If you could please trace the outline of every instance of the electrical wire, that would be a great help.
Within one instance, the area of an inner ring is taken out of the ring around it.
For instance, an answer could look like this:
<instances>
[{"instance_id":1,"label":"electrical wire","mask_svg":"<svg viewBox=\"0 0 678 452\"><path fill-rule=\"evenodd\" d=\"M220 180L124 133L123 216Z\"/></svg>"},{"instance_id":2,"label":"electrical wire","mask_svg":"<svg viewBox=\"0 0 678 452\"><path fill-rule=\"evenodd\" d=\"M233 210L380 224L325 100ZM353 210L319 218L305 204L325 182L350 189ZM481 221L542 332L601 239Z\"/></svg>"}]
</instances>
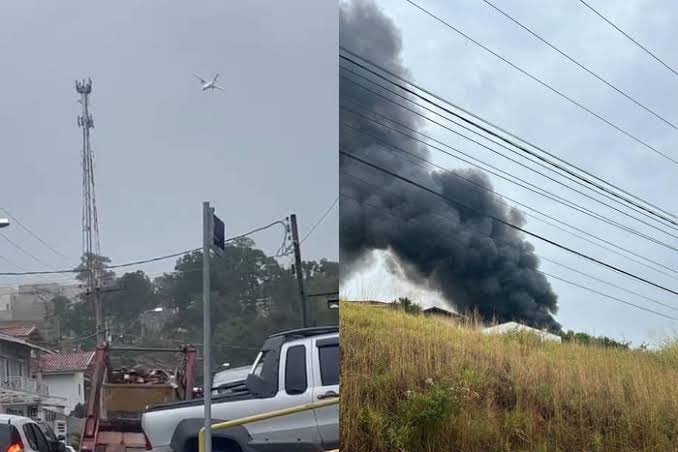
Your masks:
<instances>
[{"instance_id":1,"label":"electrical wire","mask_svg":"<svg viewBox=\"0 0 678 452\"><path fill-rule=\"evenodd\" d=\"M591 211L573 202L566 201L565 205L614 226L671 250L678 251L676 247L629 227ZM415 141L437 150L452 157L459 158L440 148L396 129L367 117L359 113L354 113L381 126L396 132ZM545 190L539 188L520 178L513 176L516 179L535 188L530 191L540 194L546 193L551 195L551 199L555 198L563 199L556 196ZM467 156L469 155L457 149L418 131L413 131L427 138L459 153ZM376 140L386 144L387 146L399 149L403 152L408 152L391 145L376 137L347 124L343 125L366 135L372 136ZM663 232L677 239L678 237L666 231L659 229ZM492 165L486 163L484 164L499 171L502 171ZM406 129L413 130L408 127L403 125ZM397 121L391 120L392 122L397 123ZM420 157L415 155L416 159ZM498 174L488 171L493 174Z\"/></svg>"},{"instance_id":2,"label":"electrical wire","mask_svg":"<svg viewBox=\"0 0 678 452\"><path fill-rule=\"evenodd\" d=\"M554 93L615 129L621 133L674 164L678 165L678 160L677 160L624 129L601 115L595 112L578 101L550 85L526 70L518 66L505 57L494 51L452 25L433 13L411 0L404 0L418 9L436 20L450 29L456 32L471 42L482 48L510 66L524 75L533 80Z\"/></svg>"},{"instance_id":3,"label":"electrical wire","mask_svg":"<svg viewBox=\"0 0 678 452\"><path fill-rule=\"evenodd\" d=\"M662 290L678 296L678 291L669 288L642 277L593 257L587 254L566 246L560 243L492 215L482 214L482 215L506 226L538 239L544 242L602 266ZM344 151L340 148L340 154L346 157L361 163L366 166L370 167L423 190L443 199L450 203L474 212L481 214L477 209L475 209L446 196L428 187L380 166L365 160L349 152Z\"/></svg>"},{"instance_id":4,"label":"electrical wire","mask_svg":"<svg viewBox=\"0 0 678 452\"><path fill-rule=\"evenodd\" d=\"M522 212L526 215L541 221L549 226L554 227L573 236L586 241L601 248L625 258L633 262L677 280L678 277L667 272L662 269L678 274L676 269L666 266L656 261L634 252L615 243L593 234L585 230L551 216L507 196L499 194L495 191L461 175L448 170L440 165L431 162L408 152L391 144L386 143L387 146L400 150L406 155L410 155L417 160L423 162L432 167L446 172L455 177L477 186L481 189L489 192L499 197L499 201L508 207L512 206L501 199L502 198L508 200L534 213ZM602 244L568 230L558 225L538 217L533 214L544 216L551 220L568 227L578 232L594 239L599 240ZM617 250L623 251L638 258L636 259L621 253ZM643 262L638 259L643 260L662 268L656 268ZM420 162L410 160L415 164L423 166ZM487 171L486 169L477 165L473 165L483 170ZM462 161L471 164L472 163L458 157ZM350 175L342 172L342 174Z\"/></svg>"},{"instance_id":5,"label":"electrical wire","mask_svg":"<svg viewBox=\"0 0 678 452\"><path fill-rule=\"evenodd\" d=\"M429 90L396 74L373 62L341 46L342 51L376 68L380 71L432 97L438 101L448 105L481 122L487 126L475 122L437 103L404 85L397 83L371 68L349 57L340 54L340 58L396 86L400 89L446 112L496 138L526 153L579 179L583 182L606 192L666 221L676 224L677 216L629 192L618 186L591 173L584 169L565 160L537 145L481 117ZM551 160L512 140L524 143L553 159ZM487 127L492 127L514 139L511 140ZM568 166L573 168L594 180L589 179L566 167ZM651 206L654 210L640 204L638 202ZM611 187L619 193L609 189L601 184Z\"/></svg>"},{"instance_id":6,"label":"electrical wire","mask_svg":"<svg viewBox=\"0 0 678 452\"><path fill-rule=\"evenodd\" d=\"M164 260L198 251L202 249L201 247L147 259L130 262L122 264L102 266L102 269L112 269L128 267L138 265ZM87 272L87 269L64 269L62 270L40 271L10 272L0 272L0 276L13 276L36 275L52 274L73 273ZM285 226L285 222L278 220L265 226L259 227L245 233L241 234L225 239L225 242L233 241L267 229L278 224Z\"/></svg>"},{"instance_id":7,"label":"electrical wire","mask_svg":"<svg viewBox=\"0 0 678 452\"><path fill-rule=\"evenodd\" d=\"M303 244L304 242L316 229L329 214L335 206L339 199L338 195L327 209L311 228L303 237L300 241L300 244Z\"/></svg>"},{"instance_id":8,"label":"electrical wire","mask_svg":"<svg viewBox=\"0 0 678 452\"><path fill-rule=\"evenodd\" d=\"M554 45L513 17L488 0L482 0L482 1L508 19L526 31L546 45L577 66L636 105L652 115L677 131L678 127L675 124L640 102L593 71Z\"/></svg>"},{"instance_id":9,"label":"electrical wire","mask_svg":"<svg viewBox=\"0 0 678 452\"><path fill-rule=\"evenodd\" d=\"M542 176L600 204L618 211L619 209L611 206L592 196L570 186L559 180L545 174L526 164L508 156L495 149L441 123L423 114L365 86L357 81L343 75L339 77L347 80L369 93L378 97L453 133L506 159L538 175ZM439 112L418 103L407 97L347 68L341 68L398 97L449 122L517 155L522 155L519 151L504 144L495 141L475 130L443 115ZM540 161L523 156L528 161L551 172L610 200L626 208L630 207L633 211L656 221L662 225L666 223L659 222L657 218L649 216L646 212L632 205L628 205L604 191L600 192L565 173L564 174ZM667 225L675 230L677 223L669 219L665 220L673 224ZM624 212L625 216L644 222ZM364 105L353 98L349 98L352 102ZM373 112L371 113L383 117L381 113ZM656 229L666 233L665 230L652 226ZM415 130L414 132L425 136L427 135ZM397 121L387 118L392 122L397 123ZM412 129L401 124L403 128Z\"/></svg>"},{"instance_id":10,"label":"electrical wire","mask_svg":"<svg viewBox=\"0 0 678 452\"><path fill-rule=\"evenodd\" d=\"M533 271L558 280L604 297L630 306L674 321L678 321L678 318L647 308L625 300L609 295L587 287L559 276L550 274L537 269L532 269ZM383 209L377 207L373 204L367 201L361 200L346 194L340 192L340 196L353 200L361 205L365 205L391 215L395 218L397 218L394 214Z\"/></svg>"},{"instance_id":11,"label":"electrical wire","mask_svg":"<svg viewBox=\"0 0 678 452\"><path fill-rule=\"evenodd\" d=\"M0 208L7 216L33 237L53 252L53 253L69 262L71 260L62 253L57 250L22 223L18 218L11 214L8 210L4 208Z\"/></svg>"},{"instance_id":12,"label":"electrical wire","mask_svg":"<svg viewBox=\"0 0 678 452\"><path fill-rule=\"evenodd\" d=\"M675 75L678 76L678 72L662 60L651 51L645 46L640 43L635 39L625 32L602 14L595 9L593 7L583 0L579 0L580 2L615 29L629 40L658 62Z\"/></svg>"},{"instance_id":13,"label":"electrical wire","mask_svg":"<svg viewBox=\"0 0 678 452\"><path fill-rule=\"evenodd\" d=\"M565 268L569 270L587 277L607 285L645 299L653 303L678 312L678 307L671 306L653 298L648 297L637 292L632 291L623 287L609 282L600 278L595 277L587 273L583 272L565 264L563 264L553 259L550 259L540 255L539 258ZM341 173L358 181L379 191L386 192L383 188L347 172L341 171ZM435 212L430 212L445 220L449 220L454 221L454 218L437 211ZM393 191L388 191L389 195L394 195ZM386 212L393 216L396 217L392 213ZM401 198L405 199L402 195Z\"/></svg>"}]
</instances>

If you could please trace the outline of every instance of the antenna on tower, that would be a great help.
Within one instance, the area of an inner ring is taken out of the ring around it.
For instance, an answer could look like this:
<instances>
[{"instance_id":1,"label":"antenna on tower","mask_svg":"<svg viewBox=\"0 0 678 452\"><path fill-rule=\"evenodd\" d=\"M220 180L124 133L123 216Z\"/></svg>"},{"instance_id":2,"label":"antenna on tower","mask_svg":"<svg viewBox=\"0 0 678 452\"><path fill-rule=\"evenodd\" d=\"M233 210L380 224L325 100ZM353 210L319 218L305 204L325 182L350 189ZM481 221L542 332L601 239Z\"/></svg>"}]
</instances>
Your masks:
<instances>
[{"instance_id":1,"label":"antenna on tower","mask_svg":"<svg viewBox=\"0 0 678 452\"><path fill-rule=\"evenodd\" d=\"M82 249L86 262L88 276L86 282L86 294L93 296L96 317L97 344L105 341L102 309L100 295L100 276L99 271L100 263L94 261L100 254L100 245L98 219L96 203L94 171L94 157L90 142L90 130L94 128L93 118L89 110L89 96L92 90L92 80L89 79L75 82L76 90L80 95L79 103L82 107L82 112L77 119L77 124L82 130L82 213Z\"/></svg>"}]
</instances>

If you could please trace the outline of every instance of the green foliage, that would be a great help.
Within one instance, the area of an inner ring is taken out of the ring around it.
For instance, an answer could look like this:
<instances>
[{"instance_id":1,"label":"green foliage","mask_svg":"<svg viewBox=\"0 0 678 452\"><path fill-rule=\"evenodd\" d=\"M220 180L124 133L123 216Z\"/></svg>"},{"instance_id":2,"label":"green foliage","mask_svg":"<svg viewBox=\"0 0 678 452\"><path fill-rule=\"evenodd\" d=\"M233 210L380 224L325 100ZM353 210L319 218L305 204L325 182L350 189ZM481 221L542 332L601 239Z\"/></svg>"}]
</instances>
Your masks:
<instances>
[{"instance_id":1,"label":"green foliage","mask_svg":"<svg viewBox=\"0 0 678 452\"><path fill-rule=\"evenodd\" d=\"M617 341L608 337L598 337L583 333L576 333L571 330L559 333L564 342L568 341L575 342L585 345L591 345L610 348L629 349L630 342L624 341Z\"/></svg>"},{"instance_id":2,"label":"green foliage","mask_svg":"<svg viewBox=\"0 0 678 452\"><path fill-rule=\"evenodd\" d=\"M401 297L396 300L392 303L394 307L399 308L403 310L409 314L419 314L421 311L421 307L413 302L407 297Z\"/></svg>"},{"instance_id":3,"label":"green foliage","mask_svg":"<svg viewBox=\"0 0 678 452\"><path fill-rule=\"evenodd\" d=\"M634 350L568 341L561 343L540 342L534 335L486 335L472 327L455 325L434 317L409 315L402 309L380 309L357 303L343 302L341 309L342 347L341 363L342 399L340 407L341 442L346 446L359 445L362 452L393 451L423 452L457 450L462 451L550 451L675 450L678 438L678 348L675 341L653 350Z\"/></svg>"},{"instance_id":4,"label":"green foliage","mask_svg":"<svg viewBox=\"0 0 678 452\"><path fill-rule=\"evenodd\" d=\"M241 238L227 244L222 256L211 256L211 318L213 329L213 357L215 363L229 362L232 366L250 364L266 337L272 333L301 326L301 308L295 275L256 247L250 238ZM110 290L102 292L104 314L110 323L114 344L124 340L125 345L168 346L186 343L202 344L202 252L196 251L179 257L175 265L175 271L152 280L142 271L126 273L118 277L113 272L101 270L101 274ZM61 311L59 315L64 336L79 339L76 343L89 350L95 346L94 327L94 310L91 298L82 296L80 300L58 300ZM302 262L306 293L324 293L338 290L339 264L324 260ZM308 325L338 325L338 312L328 309L326 297L308 297L307 302ZM158 334L145 334L141 325L143 313L160 306L176 312L174 319L166 324ZM106 257L94 256L95 265L100 267L109 261ZM77 277L86 281L87 272L82 271ZM84 256L80 269L85 269L87 260Z\"/></svg>"}]
</instances>

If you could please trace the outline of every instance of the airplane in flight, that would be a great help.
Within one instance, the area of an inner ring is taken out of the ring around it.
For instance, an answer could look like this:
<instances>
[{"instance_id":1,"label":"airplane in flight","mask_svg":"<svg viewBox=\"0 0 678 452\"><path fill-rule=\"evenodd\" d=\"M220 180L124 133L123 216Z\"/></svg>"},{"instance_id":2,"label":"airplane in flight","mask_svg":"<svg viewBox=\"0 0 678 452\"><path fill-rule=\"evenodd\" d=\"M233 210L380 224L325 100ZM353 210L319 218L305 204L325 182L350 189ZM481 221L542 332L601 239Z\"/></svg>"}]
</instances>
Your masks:
<instances>
[{"instance_id":1,"label":"airplane in flight","mask_svg":"<svg viewBox=\"0 0 678 452\"><path fill-rule=\"evenodd\" d=\"M206 80L194 73L193 75L201 82L201 89L202 91L206 91L210 90L217 89L224 91L224 89L220 86L216 84L216 82L219 76L218 72L210 82Z\"/></svg>"}]
</instances>

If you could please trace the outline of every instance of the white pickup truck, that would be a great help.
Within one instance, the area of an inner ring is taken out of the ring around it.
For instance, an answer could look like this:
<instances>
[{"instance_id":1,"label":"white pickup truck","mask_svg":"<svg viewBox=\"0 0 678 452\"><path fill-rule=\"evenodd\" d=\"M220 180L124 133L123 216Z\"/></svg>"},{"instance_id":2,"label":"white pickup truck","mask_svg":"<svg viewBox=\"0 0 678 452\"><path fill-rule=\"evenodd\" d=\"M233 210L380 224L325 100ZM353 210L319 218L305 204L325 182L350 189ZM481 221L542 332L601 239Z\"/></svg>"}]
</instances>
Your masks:
<instances>
[{"instance_id":1,"label":"white pickup truck","mask_svg":"<svg viewBox=\"0 0 678 452\"><path fill-rule=\"evenodd\" d=\"M212 417L215 422L231 420L339 396L339 327L316 327L284 332L270 336L265 342L245 380L229 384L227 390L212 398ZM339 444L338 405L326 407L248 424L213 433L213 451L227 452L322 451L337 448ZM153 451L197 452L197 435L203 424L203 399L198 399L148 407L142 416L142 428Z\"/></svg>"}]
</instances>

